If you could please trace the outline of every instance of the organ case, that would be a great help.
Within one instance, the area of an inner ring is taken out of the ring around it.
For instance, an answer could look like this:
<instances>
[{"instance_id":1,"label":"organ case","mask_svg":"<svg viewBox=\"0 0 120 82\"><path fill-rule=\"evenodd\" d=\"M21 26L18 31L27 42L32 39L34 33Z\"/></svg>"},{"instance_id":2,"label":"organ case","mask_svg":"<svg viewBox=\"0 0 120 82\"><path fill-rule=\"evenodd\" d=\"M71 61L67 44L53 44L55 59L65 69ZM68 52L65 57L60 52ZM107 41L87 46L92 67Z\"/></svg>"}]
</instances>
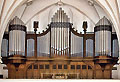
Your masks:
<instances>
[{"instance_id":1,"label":"organ case","mask_svg":"<svg viewBox=\"0 0 120 82\"><path fill-rule=\"evenodd\" d=\"M60 8L51 19L51 23L47 26L49 27L41 33L37 33L38 23L39 22L34 22L34 32L26 32L26 28L23 23L19 18L15 17L12 22L16 20L20 22L18 23L11 23L9 27L9 34L5 34L5 36L9 36L9 39L4 37L4 39L9 40L4 43L5 44L9 43L9 49L4 49L5 54L6 55L2 54L3 59L2 57L3 63L7 64L8 70L8 77L11 78L28 78L45 79L49 78L50 79L54 78L75 79L105 79L111 78L112 73L111 73L113 65L117 63L118 57L118 46L116 34L113 34L112 31L111 26L109 22L105 17L100 20L92 33L87 32L87 21L83 22L83 29L84 33L78 33L78 32L72 25L72 23L70 23L70 19L67 14L66 14L62 8ZM116 50L116 46L117 44L117 48Z\"/></svg>"}]
</instances>

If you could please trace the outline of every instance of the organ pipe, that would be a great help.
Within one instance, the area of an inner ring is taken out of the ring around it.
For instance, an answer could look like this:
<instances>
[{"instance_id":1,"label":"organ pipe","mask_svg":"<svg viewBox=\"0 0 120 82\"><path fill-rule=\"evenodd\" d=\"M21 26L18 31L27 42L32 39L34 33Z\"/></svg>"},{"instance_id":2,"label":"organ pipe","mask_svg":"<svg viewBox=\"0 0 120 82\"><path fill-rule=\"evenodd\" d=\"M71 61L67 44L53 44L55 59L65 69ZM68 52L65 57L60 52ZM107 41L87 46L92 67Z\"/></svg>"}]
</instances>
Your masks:
<instances>
[{"instance_id":1,"label":"organ pipe","mask_svg":"<svg viewBox=\"0 0 120 82\"><path fill-rule=\"evenodd\" d=\"M112 29L111 24L107 18L105 17L103 17L96 25L94 29L95 35L95 50L96 56L100 56L103 55L107 56L111 56L111 44L110 46L111 42L111 37Z\"/></svg>"},{"instance_id":2,"label":"organ pipe","mask_svg":"<svg viewBox=\"0 0 120 82\"><path fill-rule=\"evenodd\" d=\"M28 39L27 42L27 56L30 57L34 56L34 39Z\"/></svg>"},{"instance_id":3,"label":"organ pipe","mask_svg":"<svg viewBox=\"0 0 120 82\"><path fill-rule=\"evenodd\" d=\"M1 52L1 56L3 57L7 57L8 55L8 40L7 39L3 39L2 41Z\"/></svg>"},{"instance_id":4,"label":"organ pipe","mask_svg":"<svg viewBox=\"0 0 120 82\"><path fill-rule=\"evenodd\" d=\"M52 51L54 51L54 55L57 56L64 56L66 53L66 51L68 47L67 43L68 45L68 39L69 41L68 37L69 39L68 35L69 37L69 31L68 33L69 28L67 24L68 24L69 20L70 20L66 14L67 13L63 13L65 12L61 9L63 8L59 8L59 10L57 10L57 11L53 17L52 16L51 22L52 20L51 27L52 35L54 35L54 37L52 37L51 44L52 42L51 47Z\"/></svg>"},{"instance_id":5,"label":"organ pipe","mask_svg":"<svg viewBox=\"0 0 120 82\"><path fill-rule=\"evenodd\" d=\"M11 22L9 28L9 55L23 55L24 57L25 53L25 42L26 28L24 25L24 23L16 16Z\"/></svg>"}]
</instances>

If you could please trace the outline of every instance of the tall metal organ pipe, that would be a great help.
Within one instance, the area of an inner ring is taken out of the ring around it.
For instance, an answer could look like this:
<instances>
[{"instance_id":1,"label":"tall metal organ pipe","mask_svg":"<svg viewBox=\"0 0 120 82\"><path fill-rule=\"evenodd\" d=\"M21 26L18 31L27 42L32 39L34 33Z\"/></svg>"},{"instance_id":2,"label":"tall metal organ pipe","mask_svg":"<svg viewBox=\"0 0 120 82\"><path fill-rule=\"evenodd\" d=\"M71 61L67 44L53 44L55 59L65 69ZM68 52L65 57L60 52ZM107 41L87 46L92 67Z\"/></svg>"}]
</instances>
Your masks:
<instances>
[{"instance_id":1,"label":"tall metal organ pipe","mask_svg":"<svg viewBox=\"0 0 120 82\"><path fill-rule=\"evenodd\" d=\"M69 18L62 8L59 8L55 14L55 16L54 14L52 18L51 19L52 24L51 22L52 27L51 25L51 29L52 35L51 33L52 37L51 36L52 40L51 38L51 43L52 53L56 56L63 56L67 54L68 49L69 45L68 47L69 41L69 36L68 38L69 34L68 31L69 33L69 25L68 27L70 19Z\"/></svg>"},{"instance_id":2,"label":"tall metal organ pipe","mask_svg":"<svg viewBox=\"0 0 120 82\"><path fill-rule=\"evenodd\" d=\"M23 22L16 16L10 23L9 28L9 55L20 55L24 56L25 54L25 41L26 31L26 27L25 27Z\"/></svg>"},{"instance_id":3,"label":"tall metal organ pipe","mask_svg":"<svg viewBox=\"0 0 120 82\"><path fill-rule=\"evenodd\" d=\"M99 20L94 29L95 35L95 56L111 56L111 43L112 29L111 23L109 21L106 17L103 17L103 18Z\"/></svg>"}]
</instances>

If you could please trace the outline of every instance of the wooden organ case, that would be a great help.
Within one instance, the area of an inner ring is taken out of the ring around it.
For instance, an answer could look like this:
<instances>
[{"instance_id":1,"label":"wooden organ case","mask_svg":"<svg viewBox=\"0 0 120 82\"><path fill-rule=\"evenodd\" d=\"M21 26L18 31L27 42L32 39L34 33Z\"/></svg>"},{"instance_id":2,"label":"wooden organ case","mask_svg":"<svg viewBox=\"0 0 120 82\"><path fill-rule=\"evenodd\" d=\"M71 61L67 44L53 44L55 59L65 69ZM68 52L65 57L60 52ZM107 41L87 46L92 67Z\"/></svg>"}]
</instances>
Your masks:
<instances>
[{"instance_id":1,"label":"wooden organ case","mask_svg":"<svg viewBox=\"0 0 120 82\"><path fill-rule=\"evenodd\" d=\"M41 33L37 33L38 23L39 22L34 22L34 32L27 32L23 22L17 17L15 17L12 21L9 26L9 33L5 33L3 38L2 45L2 59L3 63L7 65L8 69L8 78L11 79L24 79L22 78L31 79L110 79L112 74L112 67L117 63L118 59L118 51L119 51L117 38L116 34L112 33L112 29L111 25L107 19L105 17L100 20L96 25L93 33L86 32L87 30L87 22L83 22L83 25L84 33L79 33L73 28L69 18L64 11L60 8L51 19L52 22L48 25L48 29L47 27L46 30Z\"/></svg>"}]
</instances>

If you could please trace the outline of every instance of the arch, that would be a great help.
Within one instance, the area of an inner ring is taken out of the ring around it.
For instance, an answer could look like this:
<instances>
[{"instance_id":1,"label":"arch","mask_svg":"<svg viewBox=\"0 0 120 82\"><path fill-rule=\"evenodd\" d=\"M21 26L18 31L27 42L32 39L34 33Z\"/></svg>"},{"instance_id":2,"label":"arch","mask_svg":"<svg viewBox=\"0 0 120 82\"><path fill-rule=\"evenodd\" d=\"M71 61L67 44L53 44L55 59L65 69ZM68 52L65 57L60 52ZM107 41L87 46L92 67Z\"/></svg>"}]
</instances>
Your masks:
<instances>
[{"instance_id":1,"label":"arch","mask_svg":"<svg viewBox=\"0 0 120 82\"><path fill-rule=\"evenodd\" d=\"M42 9L32 16L25 24L27 24L30 20L43 11L44 11L50 7L56 5L56 3L52 4ZM71 7L78 11L80 13L84 15L89 18L92 22L94 24L96 23L86 14L79 9L74 6L73 6L69 4L65 3L63 4Z\"/></svg>"}]
</instances>

